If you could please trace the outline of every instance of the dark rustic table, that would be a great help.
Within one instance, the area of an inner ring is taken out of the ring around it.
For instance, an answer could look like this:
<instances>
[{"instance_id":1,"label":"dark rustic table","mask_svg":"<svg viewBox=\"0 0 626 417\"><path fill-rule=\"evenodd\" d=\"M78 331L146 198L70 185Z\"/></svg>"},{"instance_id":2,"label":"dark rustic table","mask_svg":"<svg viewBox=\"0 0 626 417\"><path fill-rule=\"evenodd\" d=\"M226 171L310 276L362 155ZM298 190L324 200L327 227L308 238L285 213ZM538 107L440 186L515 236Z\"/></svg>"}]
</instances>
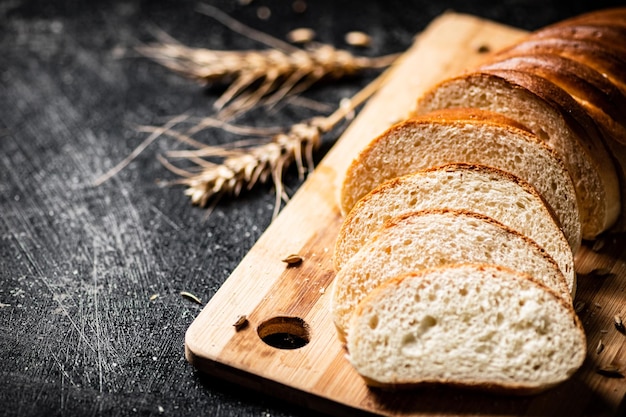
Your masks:
<instances>
[{"instance_id":1,"label":"dark rustic table","mask_svg":"<svg viewBox=\"0 0 626 417\"><path fill-rule=\"evenodd\" d=\"M160 29L187 45L219 49L256 49L264 46L197 12L195 1L42 1L12 0L0 2L0 415L14 416L57 415L135 415L290 416L310 414L305 409L209 378L195 371L184 359L184 333L203 306L179 294L186 290L206 304L271 221L275 201L271 185L261 186L233 201L224 201L207 217L205 210L192 206L180 187L163 185L162 180L177 179L156 157L186 146L170 138L159 138L109 180L97 186L93 184L137 148L149 135L137 126L159 126L175 115L209 116L215 113L211 106L223 89L204 86L182 77L135 53L135 46L151 41ZM292 28L314 28L317 40L371 56L403 51L431 20L449 8L530 30L563 18L597 8L619 5L624 1L462 1L256 1L211 2L224 12L256 29L282 39ZM267 110L242 115L236 123L254 126L285 126L333 110L341 98L352 96L376 73L317 86L295 101ZM365 49L345 45L344 34L354 30L368 33L374 41ZM199 139L213 144L236 140L239 136L212 128ZM315 157L318 161L344 128L345 124L324 136L324 144ZM293 169L285 175L286 192L293 195L301 182Z\"/></svg>"}]
</instances>

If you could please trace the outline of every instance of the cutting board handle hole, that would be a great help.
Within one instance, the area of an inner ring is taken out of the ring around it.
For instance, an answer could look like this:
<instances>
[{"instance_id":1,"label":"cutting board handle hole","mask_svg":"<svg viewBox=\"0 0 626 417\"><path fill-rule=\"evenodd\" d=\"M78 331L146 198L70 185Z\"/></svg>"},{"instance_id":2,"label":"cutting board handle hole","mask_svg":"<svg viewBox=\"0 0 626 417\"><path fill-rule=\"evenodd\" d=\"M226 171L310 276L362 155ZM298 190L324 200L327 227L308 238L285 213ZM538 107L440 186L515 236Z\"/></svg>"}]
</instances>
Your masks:
<instances>
[{"instance_id":1,"label":"cutting board handle hole","mask_svg":"<svg viewBox=\"0 0 626 417\"><path fill-rule=\"evenodd\" d=\"M298 317L282 316L276 316L262 322L257 328L258 335L264 343L275 348L287 350L291 350L300 348L306 345L310 342L310 332L308 324L302 319Z\"/></svg>"}]
</instances>

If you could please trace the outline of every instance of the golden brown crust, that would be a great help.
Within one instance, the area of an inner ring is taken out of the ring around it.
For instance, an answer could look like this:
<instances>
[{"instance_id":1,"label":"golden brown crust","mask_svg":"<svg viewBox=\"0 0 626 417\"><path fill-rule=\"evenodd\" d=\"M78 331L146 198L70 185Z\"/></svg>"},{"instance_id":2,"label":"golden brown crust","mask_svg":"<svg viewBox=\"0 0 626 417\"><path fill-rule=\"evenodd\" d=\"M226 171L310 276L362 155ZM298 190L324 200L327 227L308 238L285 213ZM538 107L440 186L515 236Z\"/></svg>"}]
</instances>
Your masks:
<instances>
[{"instance_id":1,"label":"golden brown crust","mask_svg":"<svg viewBox=\"0 0 626 417\"><path fill-rule=\"evenodd\" d=\"M601 198L613 200L612 204L605 204L606 211L605 216L607 223L604 227L605 231L615 224L621 213L621 197L618 170L612 157L595 122L586 112L582 106L567 93L555 84L541 77L532 75L518 70L484 70L490 73L522 86L551 104L563 117L570 128L575 132L579 139L579 143L596 165L591 167L595 170L604 183L606 194Z\"/></svg>"},{"instance_id":2,"label":"golden brown crust","mask_svg":"<svg viewBox=\"0 0 626 417\"><path fill-rule=\"evenodd\" d=\"M412 119L425 122L458 123L478 123L501 126L507 126L533 134L526 126L500 113L482 109L457 107L453 108L437 109L426 114L416 115L412 116Z\"/></svg>"},{"instance_id":3,"label":"golden brown crust","mask_svg":"<svg viewBox=\"0 0 626 417\"><path fill-rule=\"evenodd\" d=\"M541 77L515 70L473 70L442 81L426 92L418 101L415 111L423 113L429 111L432 102L435 108L439 107L436 97L438 91L448 85L459 93L453 102L444 104L455 108L463 99L462 93L465 89L473 91L476 98L481 98L477 91L484 91L487 96L490 89L499 90L502 96L507 89L510 96L527 97L528 102L535 102L543 105L559 115L574 135L570 140L558 135L548 138L547 142L564 160L579 191L576 195L582 215L583 233L586 238L593 238L611 226L619 216L621 204L616 170L610 168L614 163L594 122L578 102L555 84ZM529 126L538 135L546 136L542 125L531 126L529 121ZM517 107L518 112L523 113L523 108Z\"/></svg>"},{"instance_id":4,"label":"golden brown crust","mask_svg":"<svg viewBox=\"0 0 626 417\"><path fill-rule=\"evenodd\" d=\"M598 24L619 25L626 26L626 7L613 7L592 11L565 19L550 25L547 27L562 26L591 23Z\"/></svg>"},{"instance_id":5,"label":"golden brown crust","mask_svg":"<svg viewBox=\"0 0 626 417\"><path fill-rule=\"evenodd\" d=\"M510 55L531 54L555 54L572 59L581 63L587 65L608 76L622 91L626 91L626 71L623 70L626 66L626 54L620 54L617 50L604 47L600 47L597 43L585 40L554 38L541 38L537 39L529 39L516 44L495 54L500 57L505 57Z\"/></svg>"},{"instance_id":6,"label":"golden brown crust","mask_svg":"<svg viewBox=\"0 0 626 417\"><path fill-rule=\"evenodd\" d=\"M589 23L580 23L576 24L551 26L543 28L531 33L527 36L527 40L547 38L557 38L571 40L580 40L593 42L604 48L621 50L622 52L626 51L626 25L604 24L591 22Z\"/></svg>"}]
</instances>

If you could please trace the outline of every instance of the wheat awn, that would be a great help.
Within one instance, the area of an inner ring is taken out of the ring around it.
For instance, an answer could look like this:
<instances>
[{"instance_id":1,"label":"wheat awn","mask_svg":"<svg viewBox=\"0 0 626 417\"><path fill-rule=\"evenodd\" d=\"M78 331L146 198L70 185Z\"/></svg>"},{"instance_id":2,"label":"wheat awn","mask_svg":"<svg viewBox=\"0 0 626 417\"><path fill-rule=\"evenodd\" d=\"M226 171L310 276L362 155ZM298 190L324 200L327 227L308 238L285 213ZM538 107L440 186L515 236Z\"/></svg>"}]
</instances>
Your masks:
<instances>
[{"instance_id":1,"label":"wheat awn","mask_svg":"<svg viewBox=\"0 0 626 417\"><path fill-rule=\"evenodd\" d=\"M356 56L346 50L339 49L327 44L312 44L303 49L250 28L231 18L216 8L201 4L197 10L216 19L230 28L270 47L262 50L217 50L190 47L183 45L164 33L156 34L161 41L159 43L144 45L137 48L138 52L171 70L189 78L208 83L229 83L228 89L214 102L214 107L222 112L222 117L230 117L252 108L262 102L268 105L274 105L286 96L301 93L319 81L325 79L335 80L354 75L368 69L377 69L387 67L397 58L398 54L375 57Z\"/></svg>"}]
</instances>

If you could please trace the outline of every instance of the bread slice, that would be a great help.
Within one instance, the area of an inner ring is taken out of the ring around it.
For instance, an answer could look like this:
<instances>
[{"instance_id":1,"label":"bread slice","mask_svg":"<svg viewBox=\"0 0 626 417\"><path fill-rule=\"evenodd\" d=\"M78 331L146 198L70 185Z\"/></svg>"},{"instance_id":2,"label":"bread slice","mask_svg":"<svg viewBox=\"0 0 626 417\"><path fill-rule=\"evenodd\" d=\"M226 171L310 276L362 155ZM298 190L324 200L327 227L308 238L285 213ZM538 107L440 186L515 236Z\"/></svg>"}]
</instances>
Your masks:
<instances>
[{"instance_id":1,"label":"bread slice","mask_svg":"<svg viewBox=\"0 0 626 417\"><path fill-rule=\"evenodd\" d=\"M569 282L563 275L555 261L535 242L487 216L460 210L424 210L403 215L389 220L344 266L337 274L333 284L331 298L331 312L340 339L344 340L351 314L360 301L372 290L387 280L405 272L455 263L491 263L509 267L537 278L553 289L565 300L570 303L575 289L575 275L569 275Z\"/></svg>"},{"instance_id":2,"label":"bread slice","mask_svg":"<svg viewBox=\"0 0 626 417\"><path fill-rule=\"evenodd\" d=\"M382 184L359 201L344 220L337 237L333 256L334 266L337 271L365 244L371 234L381 227L385 221L408 212L429 209L450 209L465 210L488 216L535 241L555 260L564 276L569 277L567 281L574 282L574 265L573 254L578 248L579 240L571 242L571 247L544 201L534 188L521 179L501 170L481 165L473 165L460 163L435 167L394 179Z\"/></svg>"},{"instance_id":3,"label":"bread slice","mask_svg":"<svg viewBox=\"0 0 626 417\"><path fill-rule=\"evenodd\" d=\"M426 384L443 384L476 389L524 394L536 393L557 385L572 376L583 364L586 354L586 338L580 322L571 305L565 302L552 291L531 277L506 268L488 265L451 265L443 268L423 270L394 278L373 291L359 305L352 319L348 341L349 361L371 386L396 387Z\"/></svg>"},{"instance_id":4,"label":"bread slice","mask_svg":"<svg viewBox=\"0 0 626 417\"><path fill-rule=\"evenodd\" d=\"M561 156L574 182L582 226L583 239L592 239L612 226L620 214L620 203L619 184L614 164L593 121L580 105L568 94L555 84L543 78L523 71L485 69L447 79L436 85L418 99L416 113L425 114L437 109L456 107L474 107L502 113L525 125Z\"/></svg>"},{"instance_id":5,"label":"bread slice","mask_svg":"<svg viewBox=\"0 0 626 417\"><path fill-rule=\"evenodd\" d=\"M580 245L581 227L574 184L561 159L555 152L517 122L496 113L475 109L449 109L435 112L402 122L393 126L366 146L347 169L342 185L340 203L343 213L347 214L358 201L382 182L423 169L444 164L460 162L491 166L511 173L532 185L545 200L556 215L563 230L574 250Z\"/></svg>"}]
</instances>

